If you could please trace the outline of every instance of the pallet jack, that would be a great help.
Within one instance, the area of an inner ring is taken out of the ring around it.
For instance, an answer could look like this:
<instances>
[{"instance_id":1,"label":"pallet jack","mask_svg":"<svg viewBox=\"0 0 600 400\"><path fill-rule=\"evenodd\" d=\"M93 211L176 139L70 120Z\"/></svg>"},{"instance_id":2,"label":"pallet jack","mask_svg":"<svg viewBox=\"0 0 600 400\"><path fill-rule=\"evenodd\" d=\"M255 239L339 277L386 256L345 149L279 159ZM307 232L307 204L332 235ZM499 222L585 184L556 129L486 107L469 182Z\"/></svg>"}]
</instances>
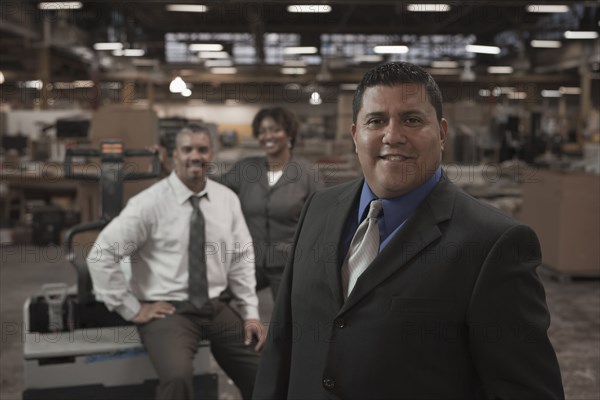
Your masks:
<instances>
[{"instance_id":1,"label":"pallet jack","mask_svg":"<svg viewBox=\"0 0 600 400\"><path fill-rule=\"evenodd\" d=\"M69 149L66 153L64 167L65 178L99 182L101 194L100 220L94 222L77 225L66 232L66 246L67 256L77 273L77 288L70 291L65 283L50 283L42 286L42 293L29 298L24 305L24 383L23 400L136 399L154 399L158 379L149 359L143 348L134 324L121 318L117 313L109 311L103 303L96 300L92 292L92 284L85 258L89 249L77 247L75 239L79 234L101 230L121 211L123 204L123 182L128 181L157 178L160 173L160 161L157 153L145 150L124 150L122 141L110 140L101 143L100 150L88 149ZM210 351L207 343L202 343L194 359L194 387L197 398L214 399L218 397L217 375L210 372ZM124 157L151 157L152 172L125 171ZM100 157L99 172L92 174L76 169L73 160L78 157Z\"/></svg>"}]
</instances>

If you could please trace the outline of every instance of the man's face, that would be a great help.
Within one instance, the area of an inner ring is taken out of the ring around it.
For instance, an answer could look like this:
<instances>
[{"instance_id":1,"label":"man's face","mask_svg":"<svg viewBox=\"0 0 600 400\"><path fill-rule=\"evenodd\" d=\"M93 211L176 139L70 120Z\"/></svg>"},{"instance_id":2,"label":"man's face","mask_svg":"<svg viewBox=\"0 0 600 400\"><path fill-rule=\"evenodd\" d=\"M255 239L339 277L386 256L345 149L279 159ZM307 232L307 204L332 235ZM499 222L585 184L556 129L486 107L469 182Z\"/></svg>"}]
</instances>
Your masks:
<instances>
[{"instance_id":1,"label":"man's face","mask_svg":"<svg viewBox=\"0 0 600 400\"><path fill-rule=\"evenodd\" d=\"M352 125L352 135L365 178L372 191L380 198L391 198L403 195L420 186L432 176L440 162L447 131L447 122L444 118L438 122L434 108L429 101L425 86L417 84L400 84L393 86L376 86L368 88L364 92L362 106L358 114L356 123Z\"/></svg>"},{"instance_id":2,"label":"man's face","mask_svg":"<svg viewBox=\"0 0 600 400\"><path fill-rule=\"evenodd\" d=\"M181 181L193 191L198 191L203 188L206 176L207 165L212 159L212 154L211 143L208 134L203 132L199 133L186 132L179 135L173 155L177 175Z\"/></svg>"}]
</instances>

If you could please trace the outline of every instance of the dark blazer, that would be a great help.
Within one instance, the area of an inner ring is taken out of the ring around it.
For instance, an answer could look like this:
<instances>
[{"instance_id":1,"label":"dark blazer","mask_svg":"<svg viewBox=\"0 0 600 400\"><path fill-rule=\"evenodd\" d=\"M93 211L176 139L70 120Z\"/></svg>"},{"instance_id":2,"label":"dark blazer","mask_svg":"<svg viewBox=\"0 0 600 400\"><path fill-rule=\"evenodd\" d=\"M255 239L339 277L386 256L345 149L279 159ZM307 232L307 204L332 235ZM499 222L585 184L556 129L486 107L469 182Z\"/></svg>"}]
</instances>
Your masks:
<instances>
[{"instance_id":1,"label":"dark blazer","mask_svg":"<svg viewBox=\"0 0 600 400\"><path fill-rule=\"evenodd\" d=\"M547 336L550 320L543 287L535 271L541 260L539 241L532 230L462 192L444 177L359 279L347 301L343 302L338 249L346 221L355 216L362 180L316 192L307 202L300 220L293 247L293 257L287 265L275 307L254 391L254 399L559 399L564 397L557 359Z\"/></svg>"},{"instance_id":2,"label":"dark blazer","mask_svg":"<svg viewBox=\"0 0 600 400\"><path fill-rule=\"evenodd\" d=\"M238 194L246 221L254 242L254 251L257 267L281 267L285 265L301 212L307 198L314 192L322 187L322 181L316 167L311 165L306 159L293 156L285 166L281 178L271 187L268 182L267 157L252 157L246 158L234 164L231 169L221 177L221 182Z\"/></svg>"}]
</instances>

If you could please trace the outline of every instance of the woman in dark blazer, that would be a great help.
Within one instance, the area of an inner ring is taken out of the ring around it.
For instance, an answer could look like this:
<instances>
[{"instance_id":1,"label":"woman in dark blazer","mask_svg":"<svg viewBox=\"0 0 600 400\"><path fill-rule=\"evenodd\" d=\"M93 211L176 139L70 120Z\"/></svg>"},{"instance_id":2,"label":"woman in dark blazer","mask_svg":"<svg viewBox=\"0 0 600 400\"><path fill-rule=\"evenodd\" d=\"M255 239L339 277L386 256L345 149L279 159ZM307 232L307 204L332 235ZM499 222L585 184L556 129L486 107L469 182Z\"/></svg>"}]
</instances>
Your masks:
<instances>
[{"instance_id":1,"label":"woman in dark blazer","mask_svg":"<svg viewBox=\"0 0 600 400\"><path fill-rule=\"evenodd\" d=\"M274 298L277 293L288 253L305 200L315 191L323 185L315 166L311 165L307 160L296 156L292 153L298 130L298 122L294 114L285 108L262 108L256 115L252 123L253 135L264 149L266 155L259 157L249 157L234 164L231 169L222 176L221 181L237 193L240 199L244 215L253 239L256 261L257 290L270 285Z\"/></svg>"}]
</instances>

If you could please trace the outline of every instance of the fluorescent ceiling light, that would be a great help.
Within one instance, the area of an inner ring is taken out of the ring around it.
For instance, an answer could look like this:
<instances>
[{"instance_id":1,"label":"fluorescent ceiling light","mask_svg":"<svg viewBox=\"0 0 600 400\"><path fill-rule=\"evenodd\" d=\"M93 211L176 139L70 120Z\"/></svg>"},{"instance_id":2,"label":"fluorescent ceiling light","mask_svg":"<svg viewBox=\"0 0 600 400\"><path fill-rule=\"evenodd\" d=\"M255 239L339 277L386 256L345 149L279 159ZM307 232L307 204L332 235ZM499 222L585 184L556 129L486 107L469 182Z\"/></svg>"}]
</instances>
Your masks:
<instances>
[{"instance_id":1,"label":"fluorescent ceiling light","mask_svg":"<svg viewBox=\"0 0 600 400\"><path fill-rule=\"evenodd\" d=\"M93 47L94 47L95 50L120 50L123 48L123 44L119 42L98 42L100 43L95 43Z\"/></svg>"},{"instance_id":2,"label":"fluorescent ceiling light","mask_svg":"<svg viewBox=\"0 0 600 400\"><path fill-rule=\"evenodd\" d=\"M169 4L165 6L168 11L179 12L189 12L204 13L208 11L208 7L205 5L183 4Z\"/></svg>"},{"instance_id":3,"label":"fluorescent ceiling light","mask_svg":"<svg viewBox=\"0 0 600 400\"><path fill-rule=\"evenodd\" d=\"M577 95L581 94L581 88L579 87L560 87L559 89L559 93L565 95L565 94L572 95Z\"/></svg>"},{"instance_id":4,"label":"fluorescent ceiling light","mask_svg":"<svg viewBox=\"0 0 600 400\"><path fill-rule=\"evenodd\" d=\"M432 61L431 66L433 68L458 68L460 64L456 61Z\"/></svg>"},{"instance_id":5,"label":"fluorescent ceiling light","mask_svg":"<svg viewBox=\"0 0 600 400\"><path fill-rule=\"evenodd\" d=\"M219 44L190 44L189 46L189 50L192 51L222 51L223 49L223 45Z\"/></svg>"},{"instance_id":6,"label":"fluorescent ceiling light","mask_svg":"<svg viewBox=\"0 0 600 400\"><path fill-rule=\"evenodd\" d=\"M237 69L234 67L217 67L215 68L211 68L210 71L211 73L216 74L235 74L237 73Z\"/></svg>"},{"instance_id":7,"label":"fluorescent ceiling light","mask_svg":"<svg viewBox=\"0 0 600 400\"><path fill-rule=\"evenodd\" d=\"M598 32L594 31L566 31L563 36L567 39L595 39L599 37Z\"/></svg>"},{"instance_id":8,"label":"fluorescent ceiling light","mask_svg":"<svg viewBox=\"0 0 600 400\"><path fill-rule=\"evenodd\" d=\"M494 90L496 93L501 94L508 94L516 92L514 87L495 87Z\"/></svg>"},{"instance_id":9,"label":"fluorescent ceiling light","mask_svg":"<svg viewBox=\"0 0 600 400\"><path fill-rule=\"evenodd\" d=\"M306 68L298 67L285 67L280 69L282 74L291 75L301 75L306 74L307 71Z\"/></svg>"},{"instance_id":10,"label":"fluorescent ceiling light","mask_svg":"<svg viewBox=\"0 0 600 400\"><path fill-rule=\"evenodd\" d=\"M533 13L565 13L569 11L569 9L567 5L528 5L526 8L528 12Z\"/></svg>"},{"instance_id":11,"label":"fluorescent ceiling light","mask_svg":"<svg viewBox=\"0 0 600 400\"><path fill-rule=\"evenodd\" d=\"M486 54L499 54L501 51L499 47L495 46L473 45L467 45L465 49L468 52Z\"/></svg>"},{"instance_id":12,"label":"fluorescent ceiling light","mask_svg":"<svg viewBox=\"0 0 600 400\"><path fill-rule=\"evenodd\" d=\"M303 60L284 60L283 62L283 66L288 67L304 67L306 66L306 62Z\"/></svg>"},{"instance_id":13,"label":"fluorescent ceiling light","mask_svg":"<svg viewBox=\"0 0 600 400\"><path fill-rule=\"evenodd\" d=\"M136 57L142 56L145 54L145 50L141 49L126 49L122 50L116 50L111 53L115 56L119 56Z\"/></svg>"},{"instance_id":14,"label":"fluorescent ceiling light","mask_svg":"<svg viewBox=\"0 0 600 400\"><path fill-rule=\"evenodd\" d=\"M563 45L560 41L552 40L532 40L530 43L531 46L535 48L559 48Z\"/></svg>"},{"instance_id":15,"label":"fluorescent ceiling light","mask_svg":"<svg viewBox=\"0 0 600 400\"><path fill-rule=\"evenodd\" d=\"M374 63L383 61L383 56L376 54L372 55L358 55L354 56L353 60L356 62L361 62Z\"/></svg>"},{"instance_id":16,"label":"fluorescent ceiling light","mask_svg":"<svg viewBox=\"0 0 600 400\"><path fill-rule=\"evenodd\" d=\"M525 92L519 92L515 91L515 92L508 93L507 96L509 99L518 100L522 100L527 98L527 93Z\"/></svg>"},{"instance_id":17,"label":"fluorescent ceiling light","mask_svg":"<svg viewBox=\"0 0 600 400\"><path fill-rule=\"evenodd\" d=\"M561 97L561 93L557 90L542 90L541 93L542 97L552 97L554 98Z\"/></svg>"},{"instance_id":18,"label":"fluorescent ceiling light","mask_svg":"<svg viewBox=\"0 0 600 400\"><path fill-rule=\"evenodd\" d=\"M375 46L373 51L377 54L403 54L408 52L409 50L407 46Z\"/></svg>"},{"instance_id":19,"label":"fluorescent ceiling light","mask_svg":"<svg viewBox=\"0 0 600 400\"><path fill-rule=\"evenodd\" d=\"M512 66L491 66L487 68L487 72L491 74L510 74L514 71Z\"/></svg>"},{"instance_id":20,"label":"fluorescent ceiling light","mask_svg":"<svg viewBox=\"0 0 600 400\"><path fill-rule=\"evenodd\" d=\"M70 10L81 9L83 5L81 2L40 2L38 5L38 9L47 11L62 10Z\"/></svg>"},{"instance_id":21,"label":"fluorescent ceiling light","mask_svg":"<svg viewBox=\"0 0 600 400\"><path fill-rule=\"evenodd\" d=\"M284 48L284 54L315 54L319 51L316 47L312 46L307 46L303 47L288 47Z\"/></svg>"},{"instance_id":22,"label":"fluorescent ceiling light","mask_svg":"<svg viewBox=\"0 0 600 400\"><path fill-rule=\"evenodd\" d=\"M229 67L233 66L233 62L229 59L221 59L219 60L206 60L204 64L206 68L221 67Z\"/></svg>"},{"instance_id":23,"label":"fluorescent ceiling light","mask_svg":"<svg viewBox=\"0 0 600 400\"><path fill-rule=\"evenodd\" d=\"M208 59L225 59L229 58L229 54L227 52L223 51L200 51L198 55L199 58Z\"/></svg>"},{"instance_id":24,"label":"fluorescent ceiling light","mask_svg":"<svg viewBox=\"0 0 600 400\"><path fill-rule=\"evenodd\" d=\"M406 9L411 12L449 12L451 8L449 4L409 4Z\"/></svg>"},{"instance_id":25,"label":"fluorescent ceiling light","mask_svg":"<svg viewBox=\"0 0 600 400\"><path fill-rule=\"evenodd\" d=\"M328 13L332 11L332 7L330 5L322 4L316 4L312 5L291 5L287 6L287 11L291 13Z\"/></svg>"}]
</instances>

